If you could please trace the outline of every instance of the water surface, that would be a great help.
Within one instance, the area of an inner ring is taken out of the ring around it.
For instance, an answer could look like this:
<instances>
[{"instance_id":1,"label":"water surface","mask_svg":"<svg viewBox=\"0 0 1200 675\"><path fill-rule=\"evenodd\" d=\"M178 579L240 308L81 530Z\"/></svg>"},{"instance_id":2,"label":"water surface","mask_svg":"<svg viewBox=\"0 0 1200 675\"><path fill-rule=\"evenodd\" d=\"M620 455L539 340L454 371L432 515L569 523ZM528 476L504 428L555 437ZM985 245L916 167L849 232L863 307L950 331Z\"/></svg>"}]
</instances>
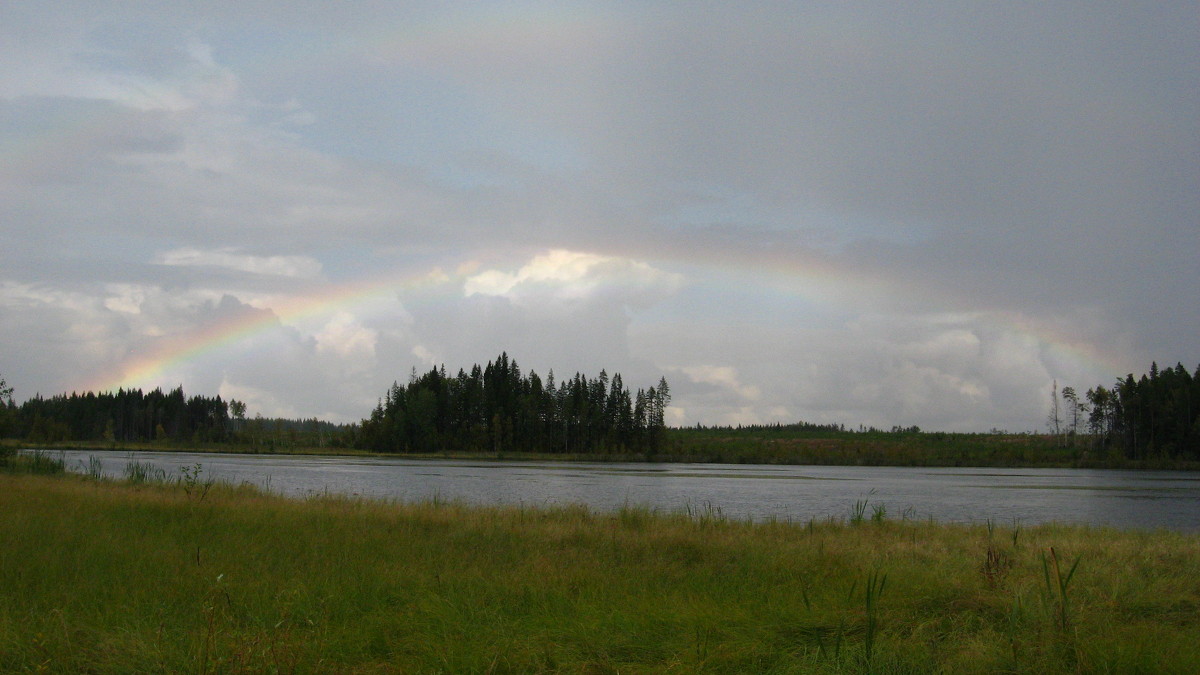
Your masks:
<instances>
[{"instance_id":1,"label":"water surface","mask_svg":"<svg viewBox=\"0 0 1200 675\"><path fill-rule=\"evenodd\" d=\"M129 461L149 463L176 477L182 468L201 464L202 477L238 484L245 482L291 497L332 494L410 501L438 498L479 504L536 505L584 504L595 510L610 511L626 505L645 506L663 511L713 510L732 518L762 520L773 518L799 521L849 518L857 502L865 501L866 518L877 508L885 508L887 516L969 523L986 522L1034 524L1054 521L1133 528L1163 528L1200 533L1200 475L1188 472L1057 469L940 468L489 461L198 453L170 453L84 450L63 453L69 470L82 471L90 456L98 458L106 475L120 477Z\"/></svg>"}]
</instances>

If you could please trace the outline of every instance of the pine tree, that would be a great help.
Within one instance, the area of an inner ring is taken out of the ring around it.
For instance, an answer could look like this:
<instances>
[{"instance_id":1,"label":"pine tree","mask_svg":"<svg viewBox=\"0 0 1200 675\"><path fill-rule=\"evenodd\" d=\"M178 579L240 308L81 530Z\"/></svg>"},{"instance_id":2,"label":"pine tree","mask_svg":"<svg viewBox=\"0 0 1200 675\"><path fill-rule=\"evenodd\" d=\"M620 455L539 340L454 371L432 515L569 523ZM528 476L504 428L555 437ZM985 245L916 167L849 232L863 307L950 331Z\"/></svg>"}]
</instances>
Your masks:
<instances>
[{"instance_id":1,"label":"pine tree","mask_svg":"<svg viewBox=\"0 0 1200 675\"><path fill-rule=\"evenodd\" d=\"M1078 436L1082 414L1087 411L1087 403L1081 403L1073 387L1066 386L1061 389L1061 397L1066 403L1066 413L1069 424L1069 434L1073 444Z\"/></svg>"}]
</instances>

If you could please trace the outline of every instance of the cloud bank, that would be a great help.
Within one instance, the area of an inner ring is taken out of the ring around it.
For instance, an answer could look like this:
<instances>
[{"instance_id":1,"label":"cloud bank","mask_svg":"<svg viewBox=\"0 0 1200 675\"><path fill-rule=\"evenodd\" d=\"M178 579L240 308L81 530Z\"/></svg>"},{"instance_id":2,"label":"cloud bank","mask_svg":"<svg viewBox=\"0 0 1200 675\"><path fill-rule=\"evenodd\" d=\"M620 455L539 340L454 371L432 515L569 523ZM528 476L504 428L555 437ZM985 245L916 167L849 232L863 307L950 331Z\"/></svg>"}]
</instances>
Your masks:
<instances>
[{"instance_id":1,"label":"cloud bank","mask_svg":"<svg viewBox=\"0 0 1200 675\"><path fill-rule=\"evenodd\" d=\"M0 9L0 228L0 371L21 397L101 386L172 387L245 399L252 413L359 420L391 382L434 363L465 368L506 351L525 367L561 375L619 371L632 387L672 380L674 423L825 422L970 430L1039 428L1053 380L1085 389L1158 362L1196 366L1200 320L1185 295L1200 275L1200 16L1192 3L1097 3L1083 7L779 4L751 7L530 3L451 9L398 1L370 8L265 0L251 3L11 5Z\"/></svg>"}]
</instances>

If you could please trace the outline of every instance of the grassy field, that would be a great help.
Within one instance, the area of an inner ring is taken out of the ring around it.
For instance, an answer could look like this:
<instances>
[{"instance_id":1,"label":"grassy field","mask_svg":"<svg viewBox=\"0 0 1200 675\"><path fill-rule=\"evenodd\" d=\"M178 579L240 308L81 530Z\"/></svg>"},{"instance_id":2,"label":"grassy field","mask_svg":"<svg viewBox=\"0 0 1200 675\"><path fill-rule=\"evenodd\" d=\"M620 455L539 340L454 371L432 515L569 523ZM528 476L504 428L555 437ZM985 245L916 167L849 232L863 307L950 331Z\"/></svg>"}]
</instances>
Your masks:
<instances>
[{"instance_id":1,"label":"grassy field","mask_svg":"<svg viewBox=\"0 0 1200 675\"><path fill-rule=\"evenodd\" d=\"M658 673L1193 672L1200 661L1200 537L1166 532L1134 532L1059 526L969 527L872 518L849 507L844 522L752 523L729 521L716 513L660 514L634 508L603 515L580 508L481 508L441 502L394 504L344 499L290 500L181 475L168 484L116 482L75 475L32 475L9 468L0 477L0 672L355 673Z\"/></svg>"}]
</instances>

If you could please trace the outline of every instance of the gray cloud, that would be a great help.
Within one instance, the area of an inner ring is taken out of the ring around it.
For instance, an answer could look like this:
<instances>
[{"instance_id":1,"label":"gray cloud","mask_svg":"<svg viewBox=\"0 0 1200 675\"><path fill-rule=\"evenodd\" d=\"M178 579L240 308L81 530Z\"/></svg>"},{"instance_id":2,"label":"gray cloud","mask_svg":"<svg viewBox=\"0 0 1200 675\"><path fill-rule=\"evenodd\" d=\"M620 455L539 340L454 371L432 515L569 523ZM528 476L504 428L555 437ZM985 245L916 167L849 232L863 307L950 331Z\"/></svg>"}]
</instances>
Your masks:
<instances>
[{"instance_id":1,"label":"gray cloud","mask_svg":"<svg viewBox=\"0 0 1200 675\"><path fill-rule=\"evenodd\" d=\"M413 366L441 359L452 369L508 352L541 372L624 370L627 382L672 377L679 422L794 419L959 428L1036 428L1051 378L1087 387L1158 361L1195 360L1200 314L1188 310L1185 293L1200 275L1200 16L1191 3L1093 3L1086 6L780 4L737 6L514 5L493 12L404 2L349 6L261 1L205 5L80 4L0 7L0 215L0 317L6 348L0 370L21 395L76 387L162 336L199 333L234 309L282 312L279 326L215 354L208 368L165 372L194 390L238 392L270 413L349 418ZM424 291L402 280L369 305L316 301L340 285L423 278L437 266L447 279ZM554 250L615 261L590 276L519 275ZM285 302L319 307L304 318L284 316ZM490 294L469 280L491 270Z\"/></svg>"}]
</instances>

